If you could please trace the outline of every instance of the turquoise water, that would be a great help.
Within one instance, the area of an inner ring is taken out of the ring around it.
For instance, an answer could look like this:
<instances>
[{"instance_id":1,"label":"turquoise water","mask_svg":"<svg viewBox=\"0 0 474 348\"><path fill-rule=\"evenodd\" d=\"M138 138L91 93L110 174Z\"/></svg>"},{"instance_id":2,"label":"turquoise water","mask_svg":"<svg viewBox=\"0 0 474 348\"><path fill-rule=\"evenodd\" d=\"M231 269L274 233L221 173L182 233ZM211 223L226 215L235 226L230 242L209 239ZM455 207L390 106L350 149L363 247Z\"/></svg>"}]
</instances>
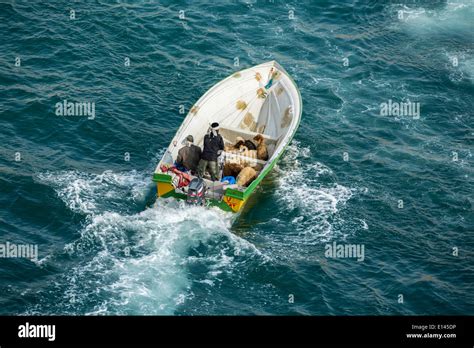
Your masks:
<instances>
[{"instance_id":1,"label":"turquoise water","mask_svg":"<svg viewBox=\"0 0 474 348\"><path fill-rule=\"evenodd\" d=\"M175 2L151 1L44 2L0 1L0 203L0 243L38 244L38 261L14 258L0 259L0 314L306 314L315 315L474 314L473 114L474 78L474 5L472 1L272 1ZM304 109L299 129L282 160L260 186L238 218L218 210L184 209L179 203L159 201L153 209L155 191L150 178L156 164L184 117L179 111L182 104L187 111L206 90L232 72L275 59L294 77L302 94ZM56 116L55 104L64 100L95 102L95 118ZM327 243L364 245L364 260L325 257ZM382 102L420 102L420 115L380 115Z\"/></svg>"}]
</instances>

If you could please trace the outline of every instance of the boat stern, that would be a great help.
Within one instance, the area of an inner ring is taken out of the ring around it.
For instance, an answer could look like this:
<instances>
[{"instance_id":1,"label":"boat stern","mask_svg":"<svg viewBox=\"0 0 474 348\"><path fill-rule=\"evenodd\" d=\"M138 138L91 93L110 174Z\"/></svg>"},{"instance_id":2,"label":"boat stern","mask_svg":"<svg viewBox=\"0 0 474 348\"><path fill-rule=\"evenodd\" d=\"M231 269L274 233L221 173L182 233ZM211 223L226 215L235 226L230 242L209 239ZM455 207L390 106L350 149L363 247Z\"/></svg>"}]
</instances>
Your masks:
<instances>
[{"instance_id":1,"label":"boat stern","mask_svg":"<svg viewBox=\"0 0 474 348\"><path fill-rule=\"evenodd\" d=\"M225 194L222 199L222 203L223 202L229 207L231 211L235 212L235 213L240 211L245 203L246 200L242 191L237 190L228 188L225 193Z\"/></svg>"},{"instance_id":2,"label":"boat stern","mask_svg":"<svg viewBox=\"0 0 474 348\"><path fill-rule=\"evenodd\" d=\"M154 173L153 177L153 181L156 182L157 186L157 196L160 197L168 197L172 195L175 191L174 185L173 184L171 175L166 174L162 173Z\"/></svg>"},{"instance_id":3,"label":"boat stern","mask_svg":"<svg viewBox=\"0 0 474 348\"><path fill-rule=\"evenodd\" d=\"M224 195L221 200L210 198L206 198L206 206L216 206L226 211L236 213L240 211L244 205L246 200L244 197L243 192L238 190L232 189L227 189ZM186 195L181 194L177 193L174 185L173 184L172 176L168 174L160 173L155 172L152 180L156 183L157 187L157 198L164 198L173 197L179 199L186 199Z\"/></svg>"},{"instance_id":4,"label":"boat stern","mask_svg":"<svg viewBox=\"0 0 474 348\"><path fill-rule=\"evenodd\" d=\"M239 212L242 208L245 202L246 201L238 198L236 198L231 196L225 195L222 200L222 201L231 209L229 210L235 213Z\"/></svg>"}]
</instances>

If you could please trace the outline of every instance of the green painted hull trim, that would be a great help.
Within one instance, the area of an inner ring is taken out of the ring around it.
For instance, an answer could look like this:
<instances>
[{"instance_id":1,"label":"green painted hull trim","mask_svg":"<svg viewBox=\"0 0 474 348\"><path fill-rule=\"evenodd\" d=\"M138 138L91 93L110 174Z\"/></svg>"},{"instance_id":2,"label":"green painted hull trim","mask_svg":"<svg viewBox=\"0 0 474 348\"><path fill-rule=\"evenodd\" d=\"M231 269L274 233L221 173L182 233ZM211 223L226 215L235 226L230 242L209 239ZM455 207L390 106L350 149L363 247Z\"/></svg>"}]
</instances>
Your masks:
<instances>
[{"instance_id":1,"label":"green painted hull trim","mask_svg":"<svg viewBox=\"0 0 474 348\"><path fill-rule=\"evenodd\" d=\"M232 212L234 211L223 201L221 200L210 199L206 199L206 206L211 207L217 207L225 211ZM186 195L178 193L174 190L160 197L157 198L159 199L163 199L172 198L180 200L186 200Z\"/></svg>"},{"instance_id":2,"label":"green painted hull trim","mask_svg":"<svg viewBox=\"0 0 474 348\"><path fill-rule=\"evenodd\" d=\"M172 179L170 175L166 174L158 173L154 173L153 178L152 180L155 182L168 183L172 183Z\"/></svg>"}]
</instances>

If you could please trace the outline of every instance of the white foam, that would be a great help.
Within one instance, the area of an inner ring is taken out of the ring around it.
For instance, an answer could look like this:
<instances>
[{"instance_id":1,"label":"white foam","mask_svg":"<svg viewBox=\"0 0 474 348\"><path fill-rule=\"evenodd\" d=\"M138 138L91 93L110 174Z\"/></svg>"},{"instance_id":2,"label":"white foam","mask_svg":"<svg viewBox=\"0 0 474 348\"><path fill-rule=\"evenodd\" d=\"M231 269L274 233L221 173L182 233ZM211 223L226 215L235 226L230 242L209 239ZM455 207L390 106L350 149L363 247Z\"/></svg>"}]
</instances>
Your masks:
<instances>
[{"instance_id":1,"label":"white foam","mask_svg":"<svg viewBox=\"0 0 474 348\"><path fill-rule=\"evenodd\" d=\"M115 173L111 171L105 171L100 174L84 173L76 171L63 171L61 172L52 172L40 173L37 177L40 182L53 187L61 200L73 211L77 213L94 215L103 212L109 204L119 200L122 203L129 204L143 199L148 187L151 182L148 177L135 171L120 173Z\"/></svg>"},{"instance_id":2,"label":"white foam","mask_svg":"<svg viewBox=\"0 0 474 348\"><path fill-rule=\"evenodd\" d=\"M209 278L214 280L205 282L211 287L222 272L232 272L234 257L244 255L263 257L253 244L237 236L230 231L233 215L217 209L207 209L199 207L185 207L182 202L171 200L157 200L155 207L136 213L126 214L122 212L137 196L142 197L150 179L148 175L135 172L115 173L108 171L98 175L70 171L55 173L48 172L38 176L40 181L53 187L58 195L72 211L88 215L79 238L65 247L65 252L76 261L75 265L65 273L55 287L65 294L54 309L63 313L81 313L90 315L111 314L171 314L190 297L192 284L188 276L188 266L200 263L207 265ZM188 251L201 245L214 245L204 255L190 256ZM36 310L44 312L44 308Z\"/></svg>"},{"instance_id":3,"label":"white foam","mask_svg":"<svg viewBox=\"0 0 474 348\"><path fill-rule=\"evenodd\" d=\"M437 40L439 35L463 35L467 37L472 37L474 12L474 1L470 0L447 1L448 2L442 6L431 8L426 8L414 5L411 7L399 4L390 6L389 11L402 14L402 17L395 25L423 40ZM466 78L473 82L474 80L474 59L472 55L472 48L468 48L454 52L445 53L447 58L445 66L448 70L450 80L454 82L458 82ZM457 59L458 65L453 65L453 59Z\"/></svg>"},{"instance_id":4,"label":"white foam","mask_svg":"<svg viewBox=\"0 0 474 348\"><path fill-rule=\"evenodd\" d=\"M474 83L474 58L472 55L472 51L468 51L464 52L460 51L454 52L450 52L444 51L445 65L444 63L445 69L449 71L449 77L451 81L455 82L459 82L465 79L467 79Z\"/></svg>"},{"instance_id":5,"label":"white foam","mask_svg":"<svg viewBox=\"0 0 474 348\"><path fill-rule=\"evenodd\" d=\"M419 34L426 34L438 32L454 31L456 32L463 31L468 33L472 31L472 20L474 12L474 2L469 1L451 1L446 3L446 5L434 8L425 8L421 6L410 6L399 4L393 5L389 8L397 14L402 14L401 18L399 18L399 22L404 23L409 28Z\"/></svg>"},{"instance_id":6,"label":"white foam","mask_svg":"<svg viewBox=\"0 0 474 348\"><path fill-rule=\"evenodd\" d=\"M294 140L289 147L282 164L279 177L279 187L277 191L278 198L287 211L299 214L294 220L294 226L305 239L307 243L324 240L331 237L333 230L332 220L336 217L338 212L353 195L357 191L332 181L333 171L322 163L306 161L310 154L310 149L302 146ZM323 177L332 179L330 184L323 184L318 180Z\"/></svg>"}]
</instances>

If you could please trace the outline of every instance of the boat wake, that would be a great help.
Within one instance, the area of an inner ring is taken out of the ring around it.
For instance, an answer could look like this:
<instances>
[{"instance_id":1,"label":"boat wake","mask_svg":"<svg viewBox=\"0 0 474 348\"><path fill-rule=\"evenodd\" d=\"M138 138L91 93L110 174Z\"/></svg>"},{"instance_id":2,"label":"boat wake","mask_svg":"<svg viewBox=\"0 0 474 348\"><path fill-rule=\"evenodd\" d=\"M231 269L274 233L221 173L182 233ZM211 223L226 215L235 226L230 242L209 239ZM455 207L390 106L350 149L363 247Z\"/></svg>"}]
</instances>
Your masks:
<instances>
[{"instance_id":1,"label":"boat wake","mask_svg":"<svg viewBox=\"0 0 474 348\"><path fill-rule=\"evenodd\" d=\"M298 141L293 140L283 157L275 169L278 186L275 192L278 210L275 217L261 224L265 230L270 230L276 231L270 236L266 233L263 238L267 239L265 244L270 250L264 250L275 259L281 258L294 260L300 258L307 260L316 257L315 247L334 239L342 239L361 230L370 229L366 222L360 219L349 219L342 214L347 202L355 196L366 192L367 188L351 188L337 183L335 175L330 168L321 163L310 160L311 156L310 148L302 146Z\"/></svg>"},{"instance_id":2,"label":"boat wake","mask_svg":"<svg viewBox=\"0 0 474 348\"><path fill-rule=\"evenodd\" d=\"M250 243L230 232L232 214L216 209L206 209L199 207L188 207L184 209L180 202L159 200L154 207L143 210L150 180L148 174L135 172L121 173L105 172L101 174L87 174L74 171L56 173L44 173L37 176L40 182L52 187L64 203L74 212L86 216L77 239L65 246L59 255L51 255L40 261L43 266L51 265L63 269L65 265L69 265L46 293L49 299L53 292L59 299L54 303L42 301L34 307L28 309L28 313L77 314L173 314L177 307L193 296L190 270L202 265L205 270L199 278L211 285L220 272L231 272L233 256L260 255L259 251Z\"/></svg>"},{"instance_id":3,"label":"boat wake","mask_svg":"<svg viewBox=\"0 0 474 348\"><path fill-rule=\"evenodd\" d=\"M145 315L187 313L186 304L191 303L203 313L216 310L196 303L196 299L222 286L222 282L247 276L249 269L267 265L269 260L277 261L282 257L314 257L314 246L346 233L340 226L347 222L339 215L345 205L358 191L338 184L331 169L318 162L309 161L311 150L294 140L275 170L278 178L275 193L279 216L261 225L272 224L272 230L281 232L259 234L265 241L261 245L261 251L250 242L231 231L234 215L216 208L211 209L185 206L183 201L169 200L157 200L153 207L146 208L146 195L153 190L148 173L134 171L119 173L108 171L98 174L70 171L41 173L36 177L39 183L49 186L71 211L81 218L80 224L61 252L47 256L38 262L41 267L59 269L61 273L52 275L50 285L27 310L27 314L54 314L117 315L140 314ZM361 230L367 228L362 221ZM52 297L58 300L51 302Z\"/></svg>"},{"instance_id":4,"label":"boat wake","mask_svg":"<svg viewBox=\"0 0 474 348\"><path fill-rule=\"evenodd\" d=\"M283 174L280 179L280 198L288 210L297 213L297 217L292 222L298 222L298 231L310 239L320 241L334 237L334 226L338 218L337 214L353 196L359 190L346 187L338 183L332 170L320 162L307 161L311 153L309 147L301 147L299 143L293 141L282 164Z\"/></svg>"}]
</instances>

